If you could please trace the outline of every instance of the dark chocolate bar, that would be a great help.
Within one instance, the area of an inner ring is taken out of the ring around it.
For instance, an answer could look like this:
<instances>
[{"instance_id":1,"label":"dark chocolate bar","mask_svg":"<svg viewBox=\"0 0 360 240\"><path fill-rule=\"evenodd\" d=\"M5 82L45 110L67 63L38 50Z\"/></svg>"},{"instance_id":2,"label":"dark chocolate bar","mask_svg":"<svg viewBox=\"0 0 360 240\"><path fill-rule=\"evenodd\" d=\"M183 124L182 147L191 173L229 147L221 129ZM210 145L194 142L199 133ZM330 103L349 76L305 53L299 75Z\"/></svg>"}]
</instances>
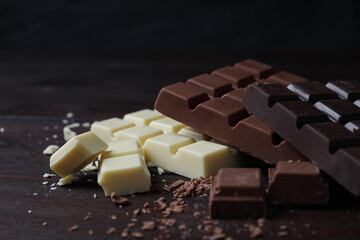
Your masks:
<instances>
[{"instance_id":1,"label":"dark chocolate bar","mask_svg":"<svg viewBox=\"0 0 360 240\"><path fill-rule=\"evenodd\" d=\"M360 137L350 131L357 131L357 126L359 126L360 114L360 109L351 102L357 98L355 93L359 92L360 88L358 84L354 85L350 82L346 81L329 82L327 86L337 86L336 97L330 89L317 82L306 82L292 83L287 89L284 85L274 83L254 84L250 87L243 102L250 112L254 113L260 119L287 141L295 147L348 190L356 196L360 196ZM343 98L351 100L349 101L339 98L339 95Z\"/></svg>"},{"instance_id":2,"label":"dark chocolate bar","mask_svg":"<svg viewBox=\"0 0 360 240\"><path fill-rule=\"evenodd\" d=\"M211 191L209 200L210 214L211 218L246 218L251 217L255 218L265 216L266 214L266 206L264 198L264 188L263 177L259 168L221 168L219 171L217 176L213 178Z\"/></svg>"},{"instance_id":3,"label":"dark chocolate bar","mask_svg":"<svg viewBox=\"0 0 360 240\"><path fill-rule=\"evenodd\" d=\"M311 162L285 161L279 161L274 168L269 168L269 181L268 202L275 204L307 205L326 205L329 198L329 191L327 182L323 179L319 168Z\"/></svg>"},{"instance_id":4,"label":"dark chocolate bar","mask_svg":"<svg viewBox=\"0 0 360 240\"><path fill-rule=\"evenodd\" d=\"M294 82L299 82L306 81L306 79L284 71L273 74L274 70L271 66L252 60L247 60L236 63L234 67L227 66L216 70L210 74L204 74L190 79L185 83L176 83L166 87L161 90L157 98L155 105L155 109L164 114L172 118L198 130L226 144L234 146L240 150L262 160L267 163L274 164L278 161L283 160L301 160L306 161L306 158L282 139L256 117L250 115L242 104L242 101L245 95L247 87L250 83L267 81L274 82L279 82L285 85ZM270 77L267 79L261 79L265 77Z\"/></svg>"}]
</instances>

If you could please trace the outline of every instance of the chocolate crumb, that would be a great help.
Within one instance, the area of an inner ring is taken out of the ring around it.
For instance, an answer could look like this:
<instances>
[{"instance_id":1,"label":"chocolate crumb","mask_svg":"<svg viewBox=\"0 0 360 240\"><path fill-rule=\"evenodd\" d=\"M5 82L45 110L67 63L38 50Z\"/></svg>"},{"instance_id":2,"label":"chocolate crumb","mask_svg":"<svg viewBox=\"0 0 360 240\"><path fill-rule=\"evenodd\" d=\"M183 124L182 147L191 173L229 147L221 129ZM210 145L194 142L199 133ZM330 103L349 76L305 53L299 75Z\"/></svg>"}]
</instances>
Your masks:
<instances>
[{"instance_id":1,"label":"chocolate crumb","mask_svg":"<svg viewBox=\"0 0 360 240\"><path fill-rule=\"evenodd\" d=\"M112 192L110 196L112 202L116 204L116 205L120 205L122 206L127 205L129 204L129 200L126 198L117 196L115 192Z\"/></svg>"},{"instance_id":2,"label":"chocolate crumb","mask_svg":"<svg viewBox=\"0 0 360 240\"><path fill-rule=\"evenodd\" d=\"M150 214L151 213L151 209L149 208L143 208L142 211L144 214Z\"/></svg>"},{"instance_id":3,"label":"chocolate crumb","mask_svg":"<svg viewBox=\"0 0 360 240\"><path fill-rule=\"evenodd\" d=\"M95 199L97 198L97 194L95 192L93 195L94 200Z\"/></svg>"},{"instance_id":4,"label":"chocolate crumb","mask_svg":"<svg viewBox=\"0 0 360 240\"><path fill-rule=\"evenodd\" d=\"M142 233L138 232L135 232L131 233L131 236L138 239L142 239L144 236Z\"/></svg>"},{"instance_id":5,"label":"chocolate crumb","mask_svg":"<svg viewBox=\"0 0 360 240\"><path fill-rule=\"evenodd\" d=\"M262 234L262 229L259 227L250 226L249 229L250 234L250 238L257 238L261 236Z\"/></svg>"},{"instance_id":6,"label":"chocolate crumb","mask_svg":"<svg viewBox=\"0 0 360 240\"><path fill-rule=\"evenodd\" d=\"M185 183L185 181L181 179L180 179L176 181L169 186L167 187L163 187L163 189L169 192L174 188L177 188Z\"/></svg>"},{"instance_id":7,"label":"chocolate crumb","mask_svg":"<svg viewBox=\"0 0 360 240\"><path fill-rule=\"evenodd\" d=\"M133 198L137 196L134 194L131 195L132 199Z\"/></svg>"},{"instance_id":8,"label":"chocolate crumb","mask_svg":"<svg viewBox=\"0 0 360 240\"><path fill-rule=\"evenodd\" d=\"M112 227L108 229L107 232L108 235L111 235L116 233L116 228Z\"/></svg>"},{"instance_id":9,"label":"chocolate crumb","mask_svg":"<svg viewBox=\"0 0 360 240\"><path fill-rule=\"evenodd\" d=\"M282 237L284 237L288 236L288 232L286 231L279 231L277 234L277 236Z\"/></svg>"},{"instance_id":10,"label":"chocolate crumb","mask_svg":"<svg viewBox=\"0 0 360 240\"><path fill-rule=\"evenodd\" d=\"M166 230L166 226L162 225L161 225L157 228L161 231L162 231Z\"/></svg>"},{"instance_id":11,"label":"chocolate crumb","mask_svg":"<svg viewBox=\"0 0 360 240\"><path fill-rule=\"evenodd\" d=\"M157 208L160 210L165 210L167 206L167 204L163 202L158 202L159 205L161 205Z\"/></svg>"},{"instance_id":12,"label":"chocolate crumb","mask_svg":"<svg viewBox=\"0 0 360 240\"><path fill-rule=\"evenodd\" d=\"M261 217L263 218L259 218L257 221L259 227L263 227L265 222L265 217Z\"/></svg>"},{"instance_id":13,"label":"chocolate crumb","mask_svg":"<svg viewBox=\"0 0 360 240\"><path fill-rule=\"evenodd\" d=\"M117 220L117 216L114 214L113 214L109 216L111 220Z\"/></svg>"},{"instance_id":14,"label":"chocolate crumb","mask_svg":"<svg viewBox=\"0 0 360 240\"><path fill-rule=\"evenodd\" d=\"M135 209L133 212L134 217L135 216L138 216L140 212L140 209Z\"/></svg>"},{"instance_id":15,"label":"chocolate crumb","mask_svg":"<svg viewBox=\"0 0 360 240\"><path fill-rule=\"evenodd\" d=\"M197 211L195 211L193 215L195 217L200 217L201 215L201 213Z\"/></svg>"},{"instance_id":16,"label":"chocolate crumb","mask_svg":"<svg viewBox=\"0 0 360 240\"><path fill-rule=\"evenodd\" d=\"M166 179L162 179L162 183L166 183Z\"/></svg>"},{"instance_id":17,"label":"chocolate crumb","mask_svg":"<svg viewBox=\"0 0 360 240\"><path fill-rule=\"evenodd\" d=\"M143 227L142 225L141 230L146 230L151 231L155 229L155 222L153 221L143 221Z\"/></svg>"},{"instance_id":18,"label":"chocolate crumb","mask_svg":"<svg viewBox=\"0 0 360 240\"><path fill-rule=\"evenodd\" d=\"M135 224L136 223L132 222L128 224L128 228L131 228L135 226Z\"/></svg>"},{"instance_id":19,"label":"chocolate crumb","mask_svg":"<svg viewBox=\"0 0 360 240\"><path fill-rule=\"evenodd\" d=\"M182 224L178 226L178 229L181 230L186 230L187 228L185 224Z\"/></svg>"},{"instance_id":20,"label":"chocolate crumb","mask_svg":"<svg viewBox=\"0 0 360 240\"><path fill-rule=\"evenodd\" d=\"M138 219L134 218L132 218L131 221L134 222L138 222Z\"/></svg>"},{"instance_id":21,"label":"chocolate crumb","mask_svg":"<svg viewBox=\"0 0 360 240\"><path fill-rule=\"evenodd\" d=\"M121 235L123 238L127 238L128 237L130 232L129 228L125 228L125 230L124 228L121 234Z\"/></svg>"},{"instance_id":22,"label":"chocolate crumb","mask_svg":"<svg viewBox=\"0 0 360 240\"><path fill-rule=\"evenodd\" d=\"M85 221L90 220L93 218L89 215L85 216L84 219Z\"/></svg>"},{"instance_id":23,"label":"chocolate crumb","mask_svg":"<svg viewBox=\"0 0 360 240\"><path fill-rule=\"evenodd\" d=\"M149 202L146 202L143 207L145 208L149 208L150 206Z\"/></svg>"},{"instance_id":24,"label":"chocolate crumb","mask_svg":"<svg viewBox=\"0 0 360 240\"><path fill-rule=\"evenodd\" d=\"M176 219L162 219L161 222L163 224L167 226L173 227L172 226L176 223Z\"/></svg>"},{"instance_id":25,"label":"chocolate crumb","mask_svg":"<svg viewBox=\"0 0 360 240\"><path fill-rule=\"evenodd\" d=\"M287 225L280 225L279 228L281 230L286 230L287 229Z\"/></svg>"},{"instance_id":26,"label":"chocolate crumb","mask_svg":"<svg viewBox=\"0 0 360 240\"><path fill-rule=\"evenodd\" d=\"M166 198L165 197L160 197L160 198L154 201L155 202L159 202L157 203L162 202L166 201Z\"/></svg>"},{"instance_id":27,"label":"chocolate crumb","mask_svg":"<svg viewBox=\"0 0 360 240\"><path fill-rule=\"evenodd\" d=\"M79 228L79 226L77 225L75 225L71 227L68 229L68 232L72 232L78 230Z\"/></svg>"},{"instance_id":28,"label":"chocolate crumb","mask_svg":"<svg viewBox=\"0 0 360 240\"><path fill-rule=\"evenodd\" d=\"M93 230L89 230L88 233L90 236L94 235L94 231Z\"/></svg>"},{"instance_id":29,"label":"chocolate crumb","mask_svg":"<svg viewBox=\"0 0 360 240\"><path fill-rule=\"evenodd\" d=\"M43 227L44 225L44 227L48 225L48 223L47 222L43 222L42 225Z\"/></svg>"}]
</instances>

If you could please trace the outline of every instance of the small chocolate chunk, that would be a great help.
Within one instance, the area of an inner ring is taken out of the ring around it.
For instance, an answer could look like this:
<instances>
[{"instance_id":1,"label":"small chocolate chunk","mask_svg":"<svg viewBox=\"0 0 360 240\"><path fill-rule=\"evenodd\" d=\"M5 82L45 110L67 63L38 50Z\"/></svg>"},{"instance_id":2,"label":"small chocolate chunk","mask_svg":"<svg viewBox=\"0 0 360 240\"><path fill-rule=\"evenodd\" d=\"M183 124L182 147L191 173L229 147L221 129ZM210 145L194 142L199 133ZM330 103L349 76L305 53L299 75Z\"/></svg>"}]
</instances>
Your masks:
<instances>
[{"instance_id":1,"label":"small chocolate chunk","mask_svg":"<svg viewBox=\"0 0 360 240\"><path fill-rule=\"evenodd\" d=\"M244 218L253 217L261 217L266 215L266 207L264 197L264 185L262 175L260 169L252 168L221 168L217 176L213 179L210 197L210 216L213 218L233 218L240 217Z\"/></svg>"},{"instance_id":2,"label":"small chocolate chunk","mask_svg":"<svg viewBox=\"0 0 360 240\"><path fill-rule=\"evenodd\" d=\"M326 205L328 201L329 197L328 185L322 177L319 168L311 162L293 162L281 161L277 163L276 168L269 169L269 186L270 184L268 195L269 202L276 204L312 205Z\"/></svg>"}]
</instances>

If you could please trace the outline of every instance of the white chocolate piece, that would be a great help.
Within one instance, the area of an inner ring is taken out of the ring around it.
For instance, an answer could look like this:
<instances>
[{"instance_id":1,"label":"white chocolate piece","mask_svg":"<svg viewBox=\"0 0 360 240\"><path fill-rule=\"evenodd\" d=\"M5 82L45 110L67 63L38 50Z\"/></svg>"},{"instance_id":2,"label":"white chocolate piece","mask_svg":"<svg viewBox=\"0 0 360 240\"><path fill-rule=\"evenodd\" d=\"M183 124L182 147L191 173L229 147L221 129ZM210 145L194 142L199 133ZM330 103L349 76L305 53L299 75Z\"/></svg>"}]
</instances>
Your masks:
<instances>
[{"instance_id":1,"label":"white chocolate piece","mask_svg":"<svg viewBox=\"0 0 360 240\"><path fill-rule=\"evenodd\" d=\"M179 122L170 118L166 117L152 121L149 125L151 127L155 128L160 129L165 133L176 133L186 126L186 125Z\"/></svg>"},{"instance_id":2,"label":"white chocolate piece","mask_svg":"<svg viewBox=\"0 0 360 240\"><path fill-rule=\"evenodd\" d=\"M92 132L87 132L76 136L71 139L66 143L57 151L51 156L50 161L50 168L56 173L60 176L64 177L70 174L74 174L83 168L90 163L100 154L105 151L108 145L100 139L97 135Z\"/></svg>"},{"instance_id":3,"label":"white chocolate piece","mask_svg":"<svg viewBox=\"0 0 360 240\"><path fill-rule=\"evenodd\" d=\"M72 131L69 127L64 127L63 130L64 139L65 141L69 141L72 137L76 136L76 132Z\"/></svg>"},{"instance_id":4,"label":"white chocolate piece","mask_svg":"<svg viewBox=\"0 0 360 240\"><path fill-rule=\"evenodd\" d=\"M144 146L143 145L147 139L158 135L163 134L163 133L160 129L152 128L147 126L141 125L137 126L128 128L118 131L114 134L116 141L132 140L133 139L137 141L140 146Z\"/></svg>"},{"instance_id":5,"label":"white chocolate piece","mask_svg":"<svg viewBox=\"0 0 360 240\"><path fill-rule=\"evenodd\" d=\"M115 141L114 137L114 133L120 130L124 129L135 126L132 122L127 121L117 118L111 118L106 120L95 122L91 125L91 132L93 132L101 138L104 142L108 143L113 142Z\"/></svg>"},{"instance_id":6,"label":"white chocolate piece","mask_svg":"<svg viewBox=\"0 0 360 240\"><path fill-rule=\"evenodd\" d=\"M157 166L168 171L191 178L196 178L202 176L206 178L211 175L215 176L220 168L229 167L240 167L240 160L233 155L227 146L205 141L194 142L193 138L172 133L168 133L148 139L143 146L144 155L146 160L152 162Z\"/></svg>"},{"instance_id":7,"label":"white chocolate piece","mask_svg":"<svg viewBox=\"0 0 360 240\"><path fill-rule=\"evenodd\" d=\"M59 148L59 146L57 145L49 145L43 152L44 155L51 155L55 153Z\"/></svg>"},{"instance_id":8,"label":"white chocolate piece","mask_svg":"<svg viewBox=\"0 0 360 240\"><path fill-rule=\"evenodd\" d=\"M211 138L208 136L188 126L187 126L183 128L177 133L186 136L192 137L195 141L199 141L204 140L209 141Z\"/></svg>"},{"instance_id":9,"label":"white chocolate piece","mask_svg":"<svg viewBox=\"0 0 360 240\"><path fill-rule=\"evenodd\" d=\"M57 184L57 185L62 186L71 184L73 179L75 178L74 176L70 174L71 175L65 176L67 177L60 178Z\"/></svg>"},{"instance_id":10,"label":"white chocolate piece","mask_svg":"<svg viewBox=\"0 0 360 240\"><path fill-rule=\"evenodd\" d=\"M104 159L109 158L116 157L133 154L142 154L142 152L139 148L138 144L136 140L128 140L126 141L122 141L111 143L109 143L109 147L102 153L99 161L101 162Z\"/></svg>"},{"instance_id":11,"label":"white chocolate piece","mask_svg":"<svg viewBox=\"0 0 360 240\"><path fill-rule=\"evenodd\" d=\"M124 116L124 120L134 123L137 126L145 125L149 125L151 121L158 119L166 117L162 114L154 110L146 109L144 109L142 110L127 114Z\"/></svg>"},{"instance_id":12,"label":"white chocolate piece","mask_svg":"<svg viewBox=\"0 0 360 240\"><path fill-rule=\"evenodd\" d=\"M113 192L120 196L132 194L138 192L144 192L149 191L151 184L151 180L150 173L143 159L140 154L132 154L123 156L103 159L101 165L98 175L98 182L105 192L105 196L109 196Z\"/></svg>"}]
</instances>

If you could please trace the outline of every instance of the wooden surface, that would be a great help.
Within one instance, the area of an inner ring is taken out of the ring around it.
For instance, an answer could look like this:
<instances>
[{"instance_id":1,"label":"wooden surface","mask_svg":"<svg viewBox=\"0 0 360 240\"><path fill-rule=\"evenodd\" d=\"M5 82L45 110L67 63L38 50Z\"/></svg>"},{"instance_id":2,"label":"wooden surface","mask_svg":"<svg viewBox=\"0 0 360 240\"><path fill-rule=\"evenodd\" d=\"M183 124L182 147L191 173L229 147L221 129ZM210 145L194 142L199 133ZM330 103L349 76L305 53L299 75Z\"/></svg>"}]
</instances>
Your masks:
<instances>
[{"instance_id":1,"label":"wooden surface","mask_svg":"<svg viewBox=\"0 0 360 240\"><path fill-rule=\"evenodd\" d=\"M148 201L153 208L156 204L152 202L162 196L166 196L168 205L172 199L172 194L162 191L140 194L130 198L130 205L120 209L104 197L102 189L96 184L96 173L78 174L72 185L50 191L50 184L58 182L59 177L44 179L42 174L51 172L49 165L49 158L41 153L50 144L63 145L62 122L67 112L74 112L74 122L82 123L115 116L122 117L125 113L146 108L151 108L158 92L164 86L203 73L248 57L252 57L273 65L278 70L285 69L313 80L326 81L340 79L360 79L360 58L356 55L274 55L254 56L247 54L224 53L208 54L159 54L155 53L119 54L83 54L71 55L62 53L52 54L26 54L2 53L0 59L0 126L6 130L0 134L1 153L0 158L0 239L122 239L120 233L131 220L133 210L140 208ZM270 208L270 215L262 228L264 239L279 239L280 225L286 225L288 234L284 239L360 239L360 201L350 195L336 184L332 184L331 201L327 207L284 207ZM175 225L169 228L173 239L200 239L204 236L212 236L198 229L208 215L208 197L187 197L185 212L174 214L170 217L176 219ZM247 239L251 237L245 224L257 224L256 220L218 220L214 223L223 229L224 233L234 239ZM150 169L154 174L152 181L154 186L160 189L164 186L163 179L169 184L182 177L169 173L159 176L154 169ZM139 231L142 221L161 218L161 211L152 209L152 213L139 215L133 231ZM155 231L143 232L146 240L161 236L162 232L157 228ZM177 227L184 223L191 231L189 235L184 235ZM114 226L118 232L113 235L106 235L107 230ZM68 232L68 228L74 225L80 225L76 232ZM82 220L88 213L92 212L92 219L87 221ZM76 133L84 132L89 128L77 128ZM199 211L202 215L198 218L193 216L194 211ZM108 217L114 213L118 220L113 220ZM94 236L87 235L90 229L94 231ZM43 181L49 181L49 185L43 185ZM41 226L46 220L48 227ZM98 196L95 200L94 193Z\"/></svg>"}]
</instances>

